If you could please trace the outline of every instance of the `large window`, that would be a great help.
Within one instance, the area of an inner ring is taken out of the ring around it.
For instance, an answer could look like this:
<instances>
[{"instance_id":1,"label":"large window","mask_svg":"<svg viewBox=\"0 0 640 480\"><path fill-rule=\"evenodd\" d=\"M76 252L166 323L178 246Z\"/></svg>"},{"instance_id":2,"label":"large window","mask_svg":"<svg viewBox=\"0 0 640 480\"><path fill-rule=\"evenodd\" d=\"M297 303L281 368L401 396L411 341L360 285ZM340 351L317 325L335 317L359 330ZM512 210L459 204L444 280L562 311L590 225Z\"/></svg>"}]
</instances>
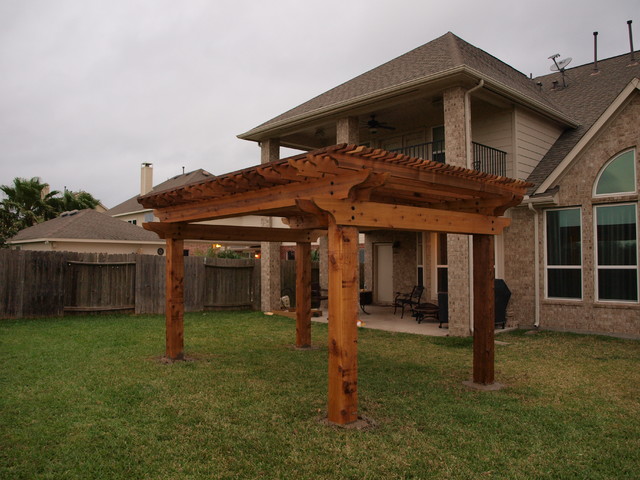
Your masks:
<instances>
[{"instance_id":1,"label":"large window","mask_svg":"<svg viewBox=\"0 0 640 480\"><path fill-rule=\"evenodd\" d=\"M607 301L638 301L638 272L637 213L635 204L621 204L617 205L602 205L595 208L597 259L597 299Z\"/></svg>"},{"instance_id":2,"label":"large window","mask_svg":"<svg viewBox=\"0 0 640 480\"><path fill-rule=\"evenodd\" d=\"M618 203L602 204L594 207L594 213L596 257L596 299L603 301L615 301L638 302L638 241L637 218L637 203L621 203L618 199ZM612 197L611 201L616 201L616 196L628 195L636 192L636 149L630 149L615 156L605 165L598 176L594 186L594 197Z\"/></svg>"},{"instance_id":3,"label":"large window","mask_svg":"<svg viewBox=\"0 0 640 480\"><path fill-rule=\"evenodd\" d=\"M579 208L569 208L560 210L550 210L546 212L546 276L547 298L582 299L582 262L581 239L581 212Z\"/></svg>"}]
</instances>

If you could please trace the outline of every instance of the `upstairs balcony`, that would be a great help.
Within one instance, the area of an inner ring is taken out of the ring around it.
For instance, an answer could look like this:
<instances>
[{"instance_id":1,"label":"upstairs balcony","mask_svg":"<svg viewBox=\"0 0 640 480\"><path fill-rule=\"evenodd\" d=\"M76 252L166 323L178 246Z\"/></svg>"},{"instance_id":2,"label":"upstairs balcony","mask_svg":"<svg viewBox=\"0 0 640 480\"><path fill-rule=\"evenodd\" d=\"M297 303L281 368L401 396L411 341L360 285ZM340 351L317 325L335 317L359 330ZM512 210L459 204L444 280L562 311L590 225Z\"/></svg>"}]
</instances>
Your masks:
<instances>
[{"instance_id":1,"label":"upstairs balcony","mask_svg":"<svg viewBox=\"0 0 640 480\"><path fill-rule=\"evenodd\" d=\"M473 162L472 160L473 169L487 173L500 176L506 176L506 152L474 142L472 142ZM413 157L445 163L445 155L444 142L439 141L437 142L431 142L390 150Z\"/></svg>"}]
</instances>

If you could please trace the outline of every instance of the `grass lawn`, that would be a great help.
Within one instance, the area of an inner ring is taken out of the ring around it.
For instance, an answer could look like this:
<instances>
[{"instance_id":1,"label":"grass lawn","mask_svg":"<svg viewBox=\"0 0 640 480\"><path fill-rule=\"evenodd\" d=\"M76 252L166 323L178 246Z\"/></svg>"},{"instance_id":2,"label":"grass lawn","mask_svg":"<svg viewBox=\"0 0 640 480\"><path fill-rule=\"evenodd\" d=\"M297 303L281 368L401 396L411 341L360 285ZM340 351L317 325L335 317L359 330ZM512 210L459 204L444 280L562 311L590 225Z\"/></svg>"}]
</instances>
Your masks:
<instances>
[{"instance_id":1,"label":"grass lawn","mask_svg":"<svg viewBox=\"0 0 640 480\"><path fill-rule=\"evenodd\" d=\"M106 316L0 321L0 479L206 479L210 478L267 479L467 479L490 478L521 479L613 479L640 478L640 341L543 332L531 336L520 332L500 334L496 354L496 380L509 386L498 392L469 391L460 383L471 376L472 344L470 339L435 338L362 329L359 333L359 413L376 421L375 429L350 430L326 426L320 422L326 407L327 325L314 323L312 334L317 350L297 351L291 347L295 337L294 320L254 312L187 314L185 320L185 346L191 361L172 364L159 361L164 351L164 319L159 316Z\"/></svg>"}]
</instances>

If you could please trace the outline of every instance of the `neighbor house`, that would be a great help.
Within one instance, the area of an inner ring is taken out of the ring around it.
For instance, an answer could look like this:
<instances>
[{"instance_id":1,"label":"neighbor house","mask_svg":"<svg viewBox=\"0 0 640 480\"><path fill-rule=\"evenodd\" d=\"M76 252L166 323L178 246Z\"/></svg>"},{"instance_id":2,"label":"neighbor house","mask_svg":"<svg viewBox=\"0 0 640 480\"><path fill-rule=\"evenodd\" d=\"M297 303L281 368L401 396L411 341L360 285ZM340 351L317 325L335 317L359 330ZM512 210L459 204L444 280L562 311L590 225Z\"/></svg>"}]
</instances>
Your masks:
<instances>
[{"instance_id":1,"label":"neighbor house","mask_svg":"<svg viewBox=\"0 0 640 480\"><path fill-rule=\"evenodd\" d=\"M262 163L278 160L281 146L307 151L342 143L363 145L530 182L531 187L523 202L506 211L513 223L496 240L496 277L504 279L512 293L509 311L509 325L640 336L640 315L638 269L638 149L640 145L640 68L637 51L569 69L562 61L557 72L533 79L449 32L432 41L332 89L238 136L260 144ZM416 283L425 287L424 301L437 301L439 292L448 292L449 328L452 335L467 335L473 330L470 237L432 232L379 231L366 231L365 288L372 290L375 303L390 304L396 291L409 291ZM471 212L474 206L459 198L460 205ZM266 261L277 262L275 254Z\"/></svg>"},{"instance_id":2,"label":"neighbor house","mask_svg":"<svg viewBox=\"0 0 640 480\"><path fill-rule=\"evenodd\" d=\"M160 239L156 234L118 220L92 209L86 209L78 211L65 212L58 217L35 225L22 230L7 242L11 249L46 251L66 251L84 253L135 254L164 255L165 251L165 241Z\"/></svg>"}]
</instances>

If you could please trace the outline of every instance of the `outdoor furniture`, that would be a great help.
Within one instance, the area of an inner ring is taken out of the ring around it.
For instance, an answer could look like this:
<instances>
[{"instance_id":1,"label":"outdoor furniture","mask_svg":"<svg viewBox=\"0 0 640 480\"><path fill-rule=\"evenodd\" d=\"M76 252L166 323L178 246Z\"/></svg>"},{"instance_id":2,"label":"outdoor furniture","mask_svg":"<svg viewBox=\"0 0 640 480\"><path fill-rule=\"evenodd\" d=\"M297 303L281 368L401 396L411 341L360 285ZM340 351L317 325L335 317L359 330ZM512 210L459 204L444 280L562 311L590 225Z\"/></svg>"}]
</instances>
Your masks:
<instances>
[{"instance_id":1,"label":"outdoor furniture","mask_svg":"<svg viewBox=\"0 0 640 480\"><path fill-rule=\"evenodd\" d=\"M311 304L312 308L319 308L322 301L326 300L328 299L327 290L321 288L319 283L311 283Z\"/></svg>"},{"instance_id":2,"label":"outdoor furniture","mask_svg":"<svg viewBox=\"0 0 640 480\"><path fill-rule=\"evenodd\" d=\"M403 318L404 312L405 307L409 306L410 308L415 305L419 304L422 295L424 291L424 286L414 286L410 294L404 294L400 292L396 292L396 296L393 303L394 309L394 315L399 307L401 310L401 318Z\"/></svg>"},{"instance_id":3,"label":"outdoor furniture","mask_svg":"<svg viewBox=\"0 0 640 480\"><path fill-rule=\"evenodd\" d=\"M506 325L506 311L511 296L511 292L503 279L496 279L494 283L495 295L495 327L501 324L503 330Z\"/></svg>"},{"instance_id":4,"label":"outdoor furniture","mask_svg":"<svg viewBox=\"0 0 640 480\"><path fill-rule=\"evenodd\" d=\"M448 324L448 293L444 292L438 292L438 312L439 328L443 328L442 327L443 322Z\"/></svg>"},{"instance_id":5,"label":"outdoor furniture","mask_svg":"<svg viewBox=\"0 0 640 480\"><path fill-rule=\"evenodd\" d=\"M372 291L368 290L360 290L359 295L359 304L362 311L364 313L368 315L369 313L365 311L365 307L366 305L370 305L374 302L373 301Z\"/></svg>"},{"instance_id":6,"label":"outdoor furniture","mask_svg":"<svg viewBox=\"0 0 640 480\"><path fill-rule=\"evenodd\" d=\"M438 322L439 312L439 306L432 303L426 302L413 306L412 311L412 316L414 316L419 324L427 318L431 318Z\"/></svg>"}]
</instances>

